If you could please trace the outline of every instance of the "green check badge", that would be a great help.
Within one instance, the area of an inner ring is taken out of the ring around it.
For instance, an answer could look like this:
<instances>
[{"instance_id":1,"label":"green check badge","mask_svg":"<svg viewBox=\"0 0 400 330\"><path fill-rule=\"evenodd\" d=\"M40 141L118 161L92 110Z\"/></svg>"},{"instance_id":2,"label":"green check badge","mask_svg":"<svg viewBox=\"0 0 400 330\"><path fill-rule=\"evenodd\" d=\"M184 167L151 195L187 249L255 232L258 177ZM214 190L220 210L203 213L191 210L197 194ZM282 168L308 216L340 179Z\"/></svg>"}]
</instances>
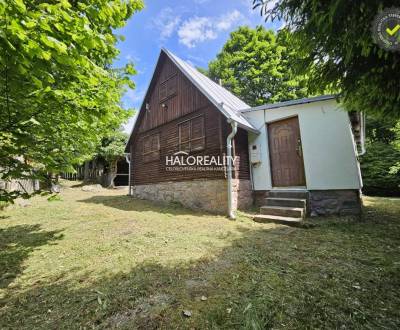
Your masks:
<instances>
[{"instance_id":1,"label":"green check badge","mask_svg":"<svg viewBox=\"0 0 400 330\"><path fill-rule=\"evenodd\" d=\"M393 36L399 29L400 31L400 24L398 24L393 28L394 29L386 28L386 32L391 36Z\"/></svg>"},{"instance_id":2,"label":"green check badge","mask_svg":"<svg viewBox=\"0 0 400 330\"><path fill-rule=\"evenodd\" d=\"M378 12L377 13L372 24L372 34L374 42L379 46L384 49L388 51L393 51L400 52L400 8L391 7L393 8L386 8Z\"/></svg>"}]
</instances>

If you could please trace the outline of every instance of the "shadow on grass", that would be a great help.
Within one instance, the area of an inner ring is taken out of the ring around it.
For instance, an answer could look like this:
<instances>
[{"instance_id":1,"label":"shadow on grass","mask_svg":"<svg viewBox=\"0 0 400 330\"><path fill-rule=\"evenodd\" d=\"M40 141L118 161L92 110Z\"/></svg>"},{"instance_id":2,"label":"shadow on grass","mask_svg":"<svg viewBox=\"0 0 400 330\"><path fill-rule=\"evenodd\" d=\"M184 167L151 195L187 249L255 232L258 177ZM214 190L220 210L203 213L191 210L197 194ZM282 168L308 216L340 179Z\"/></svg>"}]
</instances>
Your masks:
<instances>
[{"instance_id":1,"label":"shadow on grass","mask_svg":"<svg viewBox=\"0 0 400 330\"><path fill-rule=\"evenodd\" d=\"M79 200L78 202L98 204L101 204L108 207L114 208L125 211L131 211L144 212L148 211L157 212L165 214L178 215L185 215L208 216L213 214L202 210L194 210L187 208L176 202L165 203L138 199L125 195L121 195L117 196L94 196L83 200Z\"/></svg>"},{"instance_id":2,"label":"shadow on grass","mask_svg":"<svg viewBox=\"0 0 400 330\"><path fill-rule=\"evenodd\" d=\"M395 213L383 211L372 206L368 210L376 213L367 213L365 223L350 221L343 223L328 219L312 230L283 227L247 230L229 246L221 249L212 259L202 259L166 265L150 260L144 263L134 264L129 272L105 276L90 274L80 275L68 281L55 279L20 292L8 291L4 300L4 306L0 306L0 328L11 329L52 328L56 323L58 328L143 329L175 328L184 329L253 329L286 328L293 329L318 328L400 328L399 270L400 222ZM376 229L376 216L385 218L385 224L390 227L391 234L386 233L383 226ZM191 317L182 316L184 310L191 312Z\"/></svg>"},{"instance_id":3,"label":"shadow on grass","mask_svg":"<svg viewBox=\"0 0 400 330\"><path fill-rule=\"evenodd\" d=\"M0 229L0 288L5 288L24 270L23 263L36 248L47 244L51 244L64 236L58 231L41 231L41 226L37 224L35 225L19 225L2 229Z\"/></svg>"}]
</instances>

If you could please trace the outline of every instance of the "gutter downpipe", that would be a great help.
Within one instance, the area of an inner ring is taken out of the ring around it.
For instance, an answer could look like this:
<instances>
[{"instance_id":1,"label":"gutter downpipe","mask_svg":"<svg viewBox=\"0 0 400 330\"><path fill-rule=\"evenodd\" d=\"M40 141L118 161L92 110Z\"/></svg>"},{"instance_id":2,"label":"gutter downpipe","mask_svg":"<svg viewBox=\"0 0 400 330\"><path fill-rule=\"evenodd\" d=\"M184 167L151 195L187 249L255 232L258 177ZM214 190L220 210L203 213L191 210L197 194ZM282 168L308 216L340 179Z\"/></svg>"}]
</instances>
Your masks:
<instances>
[{"instance_id":1,"label":"gutter downpipe","mask_svg":"<svg viewBox=\"0 0 400 330\"><path fill-rule=\"evenodd\" d=\"M233 211L232 198L232 140L236 134L237 132L237 122L234 121L230 119L229 118L228 123L231 124L232 130L230 134L228 135L227 140L227 153L228 163L227 169L228 191L228 214L229 218L233 220L235 219L235 215Z\"/></svg>"},{"instance_id":2,"label":"gutter downpipe","mask_svg":"<svg viewBox=\"0 0 400 330\"><path fill-rule=\"evenodd\" d=\"M129 166L129 170L128 185L129 189L128 187L128 196L131 196L131 165L130 154L126 153L125 156L126 162L127 162Z\"/></svg>"},{"instance_id":3,"label":"gutter downpipe","mask_svg":"<svg viewBox=\"0 0 400 330\"><path fill-rule=\"evenodd\" d=\"M365 113L363 112L362 111L360 115L361 127L361 152L357 154L359 155L357 156L363 156L366 152L365 142L366 122Z\"/></svg>"}]
</instances>

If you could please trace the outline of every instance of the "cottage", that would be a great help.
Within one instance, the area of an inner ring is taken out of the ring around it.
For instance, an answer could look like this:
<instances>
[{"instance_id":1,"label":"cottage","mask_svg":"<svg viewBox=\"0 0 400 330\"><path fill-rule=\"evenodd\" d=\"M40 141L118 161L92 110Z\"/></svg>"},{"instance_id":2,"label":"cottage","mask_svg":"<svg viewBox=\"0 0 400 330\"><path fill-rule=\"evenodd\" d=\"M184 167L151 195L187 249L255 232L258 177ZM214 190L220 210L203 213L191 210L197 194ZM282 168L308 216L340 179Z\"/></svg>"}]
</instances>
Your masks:
<instances>
[{"instance_id":1,"label":"cottage","mask_svg":"<svg viewBox=\"0 0 400 330\"><path fill-rule=\"evenodd\" d=\"M333 96L324 96L273 104L252 108L234 95L167 50L162 48L155 70L126 147L130 162L129 194L138 198L180 203L186 206L217 212L227 212L231 218L235 209L248 207L255 203L260 205L262 213L270 217L288 216L300 219L307 214L359 213L360 209L360 191L362 184L357 156L357 141L362 141L363 134L362 117L353 113L351 120L348 113L342 110Z\"/></svg>"}]
</instances>

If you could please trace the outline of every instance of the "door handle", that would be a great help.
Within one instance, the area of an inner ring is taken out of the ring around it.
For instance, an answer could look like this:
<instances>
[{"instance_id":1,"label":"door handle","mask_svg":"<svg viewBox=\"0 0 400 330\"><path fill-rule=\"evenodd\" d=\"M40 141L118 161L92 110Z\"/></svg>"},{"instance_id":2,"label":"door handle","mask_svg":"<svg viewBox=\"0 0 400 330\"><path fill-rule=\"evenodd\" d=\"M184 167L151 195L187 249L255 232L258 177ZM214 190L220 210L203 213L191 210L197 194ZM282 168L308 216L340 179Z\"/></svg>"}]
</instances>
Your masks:
<instances>
[{"instance_id":1,"label":"door handle","mask_svg":"<svg viewBox=\"0 0 400 330\"><path fill-rule=\"evenodd\" d=\"M302 146L300 138L298 138L297 141L296 151L298 156L301 157L302 157Z\"/></svg>"}]
</instances>

